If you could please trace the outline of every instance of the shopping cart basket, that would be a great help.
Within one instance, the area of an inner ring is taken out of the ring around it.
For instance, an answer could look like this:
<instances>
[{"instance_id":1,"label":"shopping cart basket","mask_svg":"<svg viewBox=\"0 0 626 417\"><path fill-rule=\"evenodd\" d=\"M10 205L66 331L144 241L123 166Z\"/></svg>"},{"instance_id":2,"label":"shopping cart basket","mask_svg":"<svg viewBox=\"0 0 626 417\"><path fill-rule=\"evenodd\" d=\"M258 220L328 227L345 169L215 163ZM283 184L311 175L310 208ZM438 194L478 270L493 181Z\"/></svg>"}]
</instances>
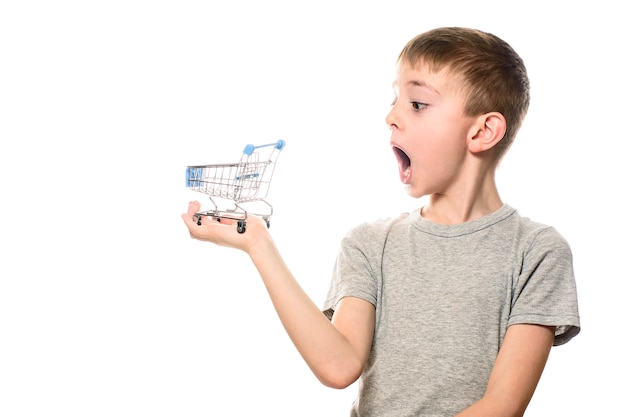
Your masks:
<instances>
[{"instance_id":1,"label":"shopping cart basket","mask_svg":"<svg viewBox=\"0 0 626 417\"><path fill-rule=\"evenodd\" d=\"M200 226L203 217L211 217L219 222L221 218L237 220L237 229L239 233L244 233L246 229L246 221L249 214L261 216L269 228L269 220L274 208L264 199L268 193L276 161L281 151L285 145L285 141L280 140L275 143L256 146L250 144L245 147L239 163L188 166L186 170L186 186L191 189L208 195L213 205L212 209L196 213L194 218Z\"/></svg>"}]
</instances>

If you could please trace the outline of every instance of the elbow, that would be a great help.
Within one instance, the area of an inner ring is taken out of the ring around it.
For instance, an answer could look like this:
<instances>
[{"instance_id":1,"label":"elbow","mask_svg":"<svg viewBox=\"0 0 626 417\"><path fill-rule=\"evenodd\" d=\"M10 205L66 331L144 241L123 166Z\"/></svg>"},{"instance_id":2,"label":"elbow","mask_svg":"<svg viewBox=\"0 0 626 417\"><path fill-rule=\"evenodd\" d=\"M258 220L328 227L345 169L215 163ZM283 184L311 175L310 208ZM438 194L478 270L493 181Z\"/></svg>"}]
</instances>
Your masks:
<instances>
[{"instance_id":1,"label":"elbow","mask_svg":"<svg viewBox=\"0 0 626 417\"><path fill-rule=\"evenodd\" d=\"M315 374L319 381L325 386L336 389L344 389L348 387L358 380L363 370L363 365L357 361L350 363L331 363L327 364L316 372Z\"/></svg>"}]
</instances>

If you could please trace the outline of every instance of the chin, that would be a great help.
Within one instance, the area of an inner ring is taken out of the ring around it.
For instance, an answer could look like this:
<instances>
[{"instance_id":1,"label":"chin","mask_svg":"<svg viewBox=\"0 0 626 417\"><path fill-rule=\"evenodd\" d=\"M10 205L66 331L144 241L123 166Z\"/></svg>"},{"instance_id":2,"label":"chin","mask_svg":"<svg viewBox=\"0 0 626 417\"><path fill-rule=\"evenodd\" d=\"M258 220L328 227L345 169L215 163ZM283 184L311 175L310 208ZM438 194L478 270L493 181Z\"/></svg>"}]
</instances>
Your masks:
<instances>
[{"instance_id":1,"label":"chin","mask_svg":"<svg viewBox=\"0 0 626 417\"><path fill-rule=\"evenodd\" d=\"M408 196L416 199L425 196L424 192L420 191L422 190L417 189L410 184L405 184L405 191Z\"/></svg>"},{"instance_id":2,"label":"chin","mask_svg":"<svg viewBox=\"0 0 626 417\"><path fill-rule=\"evenodd\" d=\"M409 197L418 198L422 197L424 195L423 194L419 192L409 184L404 184L404 190Z\"/></svg>"}]
</instances>

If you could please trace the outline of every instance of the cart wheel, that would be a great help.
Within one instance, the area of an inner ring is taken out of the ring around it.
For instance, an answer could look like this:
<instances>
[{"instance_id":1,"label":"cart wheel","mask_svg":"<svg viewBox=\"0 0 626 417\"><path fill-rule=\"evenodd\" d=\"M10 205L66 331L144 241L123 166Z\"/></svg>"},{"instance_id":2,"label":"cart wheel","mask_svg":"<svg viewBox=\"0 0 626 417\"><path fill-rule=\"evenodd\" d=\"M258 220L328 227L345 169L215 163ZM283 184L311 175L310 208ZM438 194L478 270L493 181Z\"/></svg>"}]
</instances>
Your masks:
<instances>
[{"instance_id":1,"label":"cart wheel","mask_svg":"<svg viewBox=\"0 0 626 417\"><path fill-rule=\"evenodd\" d=\"M246 224L245 220L239 220L237 223L237 231L240 233L244 233L246 229Z\"/></svg>"}]
</instances>

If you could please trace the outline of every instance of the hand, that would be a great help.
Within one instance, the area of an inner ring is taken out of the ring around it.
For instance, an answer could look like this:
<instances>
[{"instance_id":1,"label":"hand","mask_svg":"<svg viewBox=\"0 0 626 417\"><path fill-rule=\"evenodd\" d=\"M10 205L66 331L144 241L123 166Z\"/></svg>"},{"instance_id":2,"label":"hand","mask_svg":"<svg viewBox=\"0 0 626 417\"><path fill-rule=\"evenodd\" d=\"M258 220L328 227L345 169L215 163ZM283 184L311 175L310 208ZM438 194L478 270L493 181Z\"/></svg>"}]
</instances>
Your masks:
<instances>
[{"instance_id":1,"label":"hand","mask_svg":"<svg viewBox=\"0 0 626 417\"><path fill-rule=\"evenodd\" d=\"M222 246L235 248L248 252L254 243L265 237L269 236L265 221L258 216L248 215L246 222L246 230L244 234L237 231L237 220L222 218L218 221L210 216L203 216L200 226L194 218L195 213L199 212L201 206L198 201L192 201L189 204L187 213L182 214L182 218L190 232L190 236L195 239L210 242Z\"/></svg>"}]
</instances>

